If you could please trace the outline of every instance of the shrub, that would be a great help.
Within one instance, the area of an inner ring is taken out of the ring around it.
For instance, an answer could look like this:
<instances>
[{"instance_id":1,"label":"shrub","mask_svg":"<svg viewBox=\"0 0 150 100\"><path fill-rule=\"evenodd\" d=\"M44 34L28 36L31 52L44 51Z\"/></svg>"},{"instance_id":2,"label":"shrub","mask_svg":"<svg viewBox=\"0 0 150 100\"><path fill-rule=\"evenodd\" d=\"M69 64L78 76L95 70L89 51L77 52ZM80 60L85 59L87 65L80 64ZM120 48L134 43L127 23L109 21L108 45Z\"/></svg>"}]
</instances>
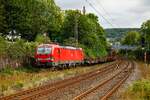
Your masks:
<instances>
[{"instance_id":1,"label":"shrub","mask_svg":"<svg viewBox=\"0 0 150 100\"><path fill-rule=\"evenodd\" d=\"M8 90L8 86L6 85L1 85L1 92L3 92L7 90Z\"/></svg>"},{"instance_id":2,"label":"shrub","mask_svg":"<svg viewBox=\"0 0 150 100\"><path fill-rule=\"evenodd\" d=\"M9 75L13 75L13 69L9 67L7 67L5 68L1 70L0 69L0 73L5 75L5 74Z\"/></svg>"},{"instance_id":3,"label":"shrub","mask_svg":"<svg viewBox=\"0 0 150 100\"><path fill-rule=\"evenodd\" d=\"M24 84L23 86L23 82L18 82L12 87L16 90L19 90L23 88Z\"/></svg>"},{"instance_id":4,"label":"shrub","mask_svg":"<svg viewBox=\"0 0 150 100\"><path fill-rule=\"evenodd\" d=\"M7 56L11 58L9 59L21 59L22 60L25 56L26 53L25 52L24 41L23 40L19 40L13 43L9 43L8 47L7 48Z\"/></svg>"},{"instance_id":5,"label":"shrub","mask_svg":"<svg viewBox=\"0 0 150 100\"><path fill-rule=\"evenodd\" d=\"M7 43L4 39L4 38L0 36L0 56L4 56L6 53Z\"/></svg>"},{"instance_id":6,"label":"shrub","mask_svg":"<svg viewBox=\"0 0 150 100\"><path fill-rule=\"evenodd\" d=\"M47 43L51 42L49 37L47 36L42 35L44 34L37 34L36 38L35 39L36 42L41 43Z\"/></svg>"},{"instance_id":7,"label":"shrub","mask_svg":"<svg viewBox=\"0 0 150 100\"><path fill-rule=\"evenodd\" d=\"M150 99L150 81L148 80L141 80L136 82L135 82L132 87L132 89L131 89L133 93L141 94L139 95L146 100Z\"/></svg>"},{"instance_id":8,"label":"shrub","mask_svg":"<svg viewBox=\"0 0 150 100\"><path fill-rule=\"evenodd\" d=\"M33 60L35 49L38 44L39 43L33 42L27 42L21 39L22 40L16 40L15 42L11 42L7 41L2 37L0 37L0 67L3 68L8 67L6 66L12 67L16 67L14 68L26 65L31 65L31 63Z\"/></svg>"}]
</instances>

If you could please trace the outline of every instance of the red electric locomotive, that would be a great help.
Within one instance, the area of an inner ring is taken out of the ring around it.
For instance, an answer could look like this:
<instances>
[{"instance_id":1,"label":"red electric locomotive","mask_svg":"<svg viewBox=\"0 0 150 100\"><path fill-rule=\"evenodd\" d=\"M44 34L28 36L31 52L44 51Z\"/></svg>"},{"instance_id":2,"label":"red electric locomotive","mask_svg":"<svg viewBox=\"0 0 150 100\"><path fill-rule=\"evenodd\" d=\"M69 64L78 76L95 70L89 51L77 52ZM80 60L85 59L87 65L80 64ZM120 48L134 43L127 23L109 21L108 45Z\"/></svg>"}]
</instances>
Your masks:
<instances>
[{"instance_id":1,"label":"red electric locomotive","mask_svg":"<svg viewBox=\"0 0 150 100\"><path fill-rule=\"evenodd\" d=\"M39 65L37 66L41 65L56 66L62 65L65 66L69 66L73 65L82 64L84 61L84 54L82 48L78 48L66 46L61 46L54 44L41 44L43 45L39 45L36 49L35 57L36 61L36 65Z\"/></svg>"}]
</instances>

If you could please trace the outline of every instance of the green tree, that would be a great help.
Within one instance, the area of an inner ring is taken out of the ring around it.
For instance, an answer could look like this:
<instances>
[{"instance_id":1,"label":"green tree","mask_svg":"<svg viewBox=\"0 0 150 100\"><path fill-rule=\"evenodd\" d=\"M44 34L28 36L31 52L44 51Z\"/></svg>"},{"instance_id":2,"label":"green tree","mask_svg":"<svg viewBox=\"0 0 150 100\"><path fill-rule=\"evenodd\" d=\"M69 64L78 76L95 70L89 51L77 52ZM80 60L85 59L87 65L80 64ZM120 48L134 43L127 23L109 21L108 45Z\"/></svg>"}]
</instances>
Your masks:
<instances>
[{"instance_id":1,"label":"green tree","mask_svg":"<svg viewBox=\"0 0 150 100\"><path fill-rule=\"evenodd\" d=\"M77 46L77 44L75 38L70 37L70 38L64 40L63 44L69 46L75 46L73 47Z\"/></svg>"},{"instance_id":2,"label":"green tree","mask_svg":"<svg viewBox=\"0 0 150 100\"><path fill-rule=\"evenodd\" d=\"M35 37L35 42L42 43L50 43L51 42L49 37L47 36L42 35L44 34L37 34L36 39Z\"/></svg>"},{"instance_id":3,"label":"green tree","mask_svg":"<svg viewBox=\"0 0 150 100\"><path fill-rule=\"evenodd\" d=\"M145 38L145 43L148 45L145 45L149 47L150 45L150 20L148 20L142 24L141 29L143 33L143 37Z\"/></svg>"},{"instance_id":4,"label":"green tree","mask_svg":"<svg viewBox=\"0 0 150 100\"><path fill-rule=\"evenodd\" d=\"M54 34L59 32L61 27L61 15L59 7L57 7L54 1L55 0L5 0L4 3L4 7L6 11L6 19L8 26L9 24L8 30L10 30L6 33L4 34L8 34L8 32L11 32L11 34L20 34L22 38L26 39L27 40L34 40L34 39L37 34L41 34L45 32L47 32L50 34ZM15 29L15 33L14 31Z\"/></svg>"},{"instance_id":5,"label":"green tree","mask_svg":"<svg viewBox=\"0 0 150 100\"><path fill-rule=\"evenodd\" d=\"M5 22L6 19L4 13L5 13L4 6L4 4L1 0L0 2L0 33L2 33L6 32L6 26L7 28L6 21Z\"/></svg>"},{"instance_id":6,"label":"green tree","mask_svg":"<svg viewBox=\"0 0 150 100\"><path fill-rule=\"evenodd\" d=\"M83 15L77 10L67 10L65 13L63 28L62 35L62 40L60 41L64 41L65 45L66 43L70 43L74 46L76 43L71 43L74 42L76 41L72 41L76 39L76 32L74 31L78 31L78 41L78 45L84 48L85 52L87 56L96 57L98 57L103 56L107 54L106 52L106 48L107 42L106 43L105 33L103 29L100 25L98 21L98 17L93 14L89 14ZM76 27L77 24L77 29Z\"/></svg>"},{"instance_id":7,"label":"green tree","mask_svg":"<svg viewBox=\"0 0 150 100\"><path fill-rule=\"evenodd\" d=\"M7 44L8 44L3 37L0 36L0 57L2 57L6 55L8 53L6 52Z\"/></svg>"},{"instance_id":8,"label":"green tree","mask_svg":"<svg viewBox=\"0 0 150 100\"><path fill-rule=\"evenodd\" d=\"M75 24L77 24L80 16L81 16L81 13L77 10L67 10L66 12L65 10L64 22L63 23L61 37L62 37L60 41L62 42L65 38L66 39L71 38L69 37L75 38Z\"/></svg>"},{"instance_id":9,"label":"green tree","mask_svg":"<svg viewBox=\"0 0 150 100\"><path fill-rule=\"evenodd\" d=\"M140 33L139 33L135 31L130 31L129 33L128 31L122 41L122 44L131 45L138 45L140 42Z\"/></svg>"}]
</instances>

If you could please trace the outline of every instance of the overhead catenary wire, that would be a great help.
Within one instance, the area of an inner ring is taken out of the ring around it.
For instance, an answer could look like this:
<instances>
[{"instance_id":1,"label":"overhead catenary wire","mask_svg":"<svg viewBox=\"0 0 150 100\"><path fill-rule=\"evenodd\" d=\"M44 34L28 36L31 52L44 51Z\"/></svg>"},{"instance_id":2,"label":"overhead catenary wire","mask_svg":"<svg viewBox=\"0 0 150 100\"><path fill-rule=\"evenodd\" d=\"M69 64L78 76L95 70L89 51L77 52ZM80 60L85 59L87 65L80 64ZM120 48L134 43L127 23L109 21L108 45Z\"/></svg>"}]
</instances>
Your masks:
<instances>
[{"instance_id":1,"label":"overhead catenary wire","mask_svg":"<svg viewBox=\"0 0 150 100\"><path fill-rule=\"evenodd\" d=\"M90 8L94 8L92 9L103 18L107 23L113 27L115 27L106 17L95 8L95 6L93 6L93 4L87 0L84 0L92 7Z\"/></svg>"},{"instance_id":2,"label":"overhead catenary wire","mask_svg":"<svg viewBox=\"0 0 150 100\"><path fill-rule=\"evenodd\" d=\"M105 13L108 17L108 18L113 19L110 14L105 8L99 0L97 0L97 2L100 6L98 7L101 7ZM113 22L113 21L112 19L113 24L118 27L120 28L121 27L117 24Z\"/></svg>"},{"instance_id":3,"label":"overhead catenary wire","mask_svg":"<svg viewBox=\"0 0 150 100\"><path fill-rule=\"evenodd\" d=\"M110 15L107 11L99 0L97 0L97 2L103 10L105 13L106 14L110 17Z\"/></svg>"}]
</instances>

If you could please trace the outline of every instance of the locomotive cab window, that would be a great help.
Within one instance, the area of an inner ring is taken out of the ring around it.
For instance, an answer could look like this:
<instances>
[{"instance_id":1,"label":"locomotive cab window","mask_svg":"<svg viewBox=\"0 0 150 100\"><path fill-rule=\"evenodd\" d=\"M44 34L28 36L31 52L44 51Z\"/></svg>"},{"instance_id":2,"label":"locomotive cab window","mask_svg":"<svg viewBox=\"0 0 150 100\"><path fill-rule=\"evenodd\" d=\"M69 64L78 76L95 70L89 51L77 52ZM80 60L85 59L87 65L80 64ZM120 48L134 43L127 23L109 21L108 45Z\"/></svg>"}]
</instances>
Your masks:
<instances>
[{"instance_id":1,"label":"locomotive cab window","mask_svg":"<svg viewBox=\"0 0 150 100\"><path fill-rule=\"evenodd\" d=\"M41 47L37 49L37 54L50 54L52 50L52 48L48 47Z\"/></svg>"}]
</instances>

